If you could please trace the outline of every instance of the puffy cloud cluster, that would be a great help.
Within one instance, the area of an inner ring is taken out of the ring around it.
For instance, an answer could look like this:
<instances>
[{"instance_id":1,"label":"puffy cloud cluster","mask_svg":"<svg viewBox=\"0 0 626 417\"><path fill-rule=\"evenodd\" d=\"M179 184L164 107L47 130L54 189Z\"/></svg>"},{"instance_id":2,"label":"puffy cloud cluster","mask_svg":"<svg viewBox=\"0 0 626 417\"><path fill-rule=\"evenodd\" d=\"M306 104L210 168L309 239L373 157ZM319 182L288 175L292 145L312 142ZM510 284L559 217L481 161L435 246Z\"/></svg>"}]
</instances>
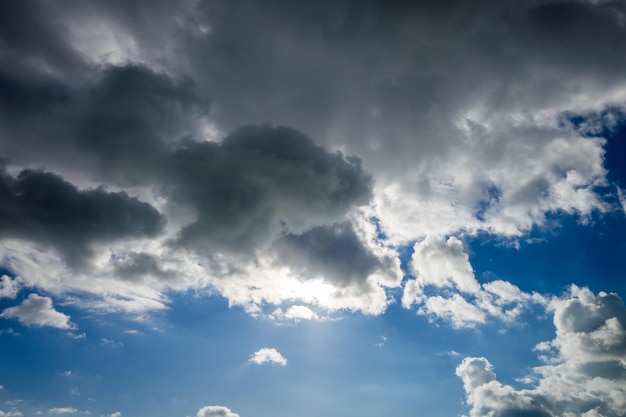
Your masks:
<instances>
[{"instance_id":1,"label":"puffy cloud cluster","mask_svg":"<svg viewBox=\"0 0 626 417\"><path fill-rule=\"evenodd\" d=\"M536 348L545 364L535 368L526 379L536 385L529 389L518 389L497 381L492 365L486 358L465 358L455 372L462 379L467 396L467 401L472 407L470 416L521 416L614 417L623 416L626 412L626 310L622 301L616 294L599 293L595 295L589 289L572 286L568 296L551 301L550 307L554 311L555 339L538 344Z\"/></svg>"},{"instance_id":2,"label":"puffy cloud cluster","mask_svg":"<svg viewBox=\"0 0 626 417\"><path fill-rule=\"evenodd\" d=\"M441 318L450 322L452 326L457 328L472 327L485 322L490 318L496 318L508 322L513 322L530 303L545 303L545 299L537 293L529 294L522 291L516 286L506 281L498 280L482 284L477 281L462 242L457 237L427 236L424 240L415 244L410 266L410 270L414 277L405 283L402 301L403 307L410 308L414 305L419 306L418 313L432 317Z\"/></svg>"},{"instance_id":3,"label":"puffy cloud cluster","mask_svg":"<svg viewBox=\"0 0 626 417\"><path fill-rule=\"evenodd\" d=\"M250 356L249 362L259 365L267 363L274 364L278 364L284 366L287 364L287 360L283 357L281 353L274 348L262 348Z\"/></svg>"},{"instance_id":4,"label":"puffy cloud cluster","mask_svg":"<svg viewBox=\"0 0 626 417\"><path fill-rule=\"evenodd\" d=\"M7 275L3 275L0 279L0 298L15 298L20 289L21 285L19 279L13 279Z\"/></svg>"},{"instance_id":5,"label":"puffy cloud cluster","mask_svg":"<svg viewBox=\"0 0 626 417\"><path fill-rule=\"evenodd\" d=\"M6 308L0 313L0 317L7 319L16 319L26 326L32 326L39 327L48 326L63 329L73 329L74 325L70 321L70 317L54 309L51 298L41 296L31 293L20 305Z\"/></svg>"},{"instance_id":6,"label":"puffy cloud cluster","mask_svg":"<svg viewBox=\"0 0 626 417\"><path fill-rule=\"evenodd\" d=\"M239 414L232 412L229 408L222 406L206 406L197 411L196 417L239 417Z\"/></svg>"}]
</instances>

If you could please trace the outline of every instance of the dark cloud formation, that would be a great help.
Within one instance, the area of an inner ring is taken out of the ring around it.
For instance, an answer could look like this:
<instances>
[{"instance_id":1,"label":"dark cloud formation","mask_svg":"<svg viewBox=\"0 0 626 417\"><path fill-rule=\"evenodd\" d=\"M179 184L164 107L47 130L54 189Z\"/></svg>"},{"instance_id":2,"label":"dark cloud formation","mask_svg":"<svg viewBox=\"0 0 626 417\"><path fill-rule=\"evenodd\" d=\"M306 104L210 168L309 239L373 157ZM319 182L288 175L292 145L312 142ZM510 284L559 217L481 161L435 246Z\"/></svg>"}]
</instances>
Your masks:
<instances>
[{"instance_id":1,"label":"dark cloud formation","mask_svg":"<svg viewBox=\"0 0 626 417\"><path fill-rule=\"evenodd\" d=\"M15 178L3 170L0 174L0 237L25 239L52 246L61 251L68 262L73 265L82 265L90 253L90 244L126 238L155 236L162 230L165 220L155 208L124 193L112 193L103 188L91 190L80 190L60 177L50 173L28 170L24 170Z\"/></svg>"},{"instance_id":2,"label":"dark cloud formation","mask_svg":"<svg viewBox=\"0 0 626 417\"><path fill-rule=\"evenodd\" d=\"M53 113L42 112L39 116L46 130L26 133L26 140L14 134L5 139L10 147L18 150L11 154L26 163L31 157L56 167L70 155L74 155L72 166L90 174L96 180L114 181L118 186L146 186L182 205L192 208L198 218L181 231L178 244L194 249L250 251L278 234L290 231L302 232L318 224L340 220L353 206L366 204L371 197L372 180L363 170L358 159L326 151L301 132L287 127L247 126L237 129L220 142L203 141L191 134L198 133L197 119L207 108L208 102L196 93L193 82L187 78L176 79L152 71L141 65L126 65L119 67L105 67L93 85L84 92L74 92L67 101L58 102ZM46 150L32 153L31 148Z\"/></svg>"},{"instance_id":3,"label":"dark cloud formation","mask_svg":"<svg viewBox=\"0 0 626 417\"><path fill-rule=\"evenodd\" d=\"M292 128L265 126L245 126L228 135L221 143L201 142L188 142L171 154L166 155L171 171L163 181L172 185L165 188L176 200L190 203L197 211L197 220L181 231L180 243L187 245L209 245L241 251L255 247L272 237L292 231L301 233L316 225L341 220L352 207L366 204L371 197L372 179L363 170L358 159L345 157L339 153L331 153L316 145L307 136Z\"/></svg>"},{"instance_id":4,"label":"dark cloud formation","mask_svg":"<svg viewBox=\"0 0 626 417\"><path fill-rule=\"evenodd\" d=\"M346 222L329 226L319 226L299 235L290 234L274 242L274 246L279 254L281 261L293 265L298 269L303 269L303 276L322 277L336 285L343 287L354 284L361 285L366 285L366 279L378 269L384 269L382 262L364 243L356 233L351 224Z\"/></svg>"}]
</instances>

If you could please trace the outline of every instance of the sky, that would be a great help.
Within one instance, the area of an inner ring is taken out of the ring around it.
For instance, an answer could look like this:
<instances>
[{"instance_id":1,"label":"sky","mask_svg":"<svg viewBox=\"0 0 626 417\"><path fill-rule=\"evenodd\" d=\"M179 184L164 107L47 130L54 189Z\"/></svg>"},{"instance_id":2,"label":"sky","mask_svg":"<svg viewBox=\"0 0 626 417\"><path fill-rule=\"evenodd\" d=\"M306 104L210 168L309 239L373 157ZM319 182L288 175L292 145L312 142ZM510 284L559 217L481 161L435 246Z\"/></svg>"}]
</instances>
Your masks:
<instances>
[{"instance_id":1,"label":"sky","mask_svg":"<svg viewBox=\"0 0 626 417\"><path fill-rule=\"evenodd\" d=\"M617 417L626 415L626 125L626 2L598 0L432 1L140 0L1 0L0 5L0 416L189 417Z\"/></svg>"}]
</instances>

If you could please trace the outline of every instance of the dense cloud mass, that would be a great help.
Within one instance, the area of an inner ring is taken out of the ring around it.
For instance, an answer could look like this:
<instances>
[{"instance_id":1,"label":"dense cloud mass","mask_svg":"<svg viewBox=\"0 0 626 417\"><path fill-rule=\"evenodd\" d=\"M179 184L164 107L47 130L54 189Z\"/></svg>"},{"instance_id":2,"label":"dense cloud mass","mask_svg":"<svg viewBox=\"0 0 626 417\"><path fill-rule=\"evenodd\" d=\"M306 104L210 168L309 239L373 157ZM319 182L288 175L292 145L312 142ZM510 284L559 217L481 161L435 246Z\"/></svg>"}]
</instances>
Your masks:
<instances>
[{"instance_id":1,"label":"dense cloud mass","mask_svg":"<svg viewBox=\"0 0 626 417\"><path fill-rule=\"evenodd\" d=\"M382 315L392 303L455 329L514 324L532 307L554 312L555 339L536 346L545 363L531 372L535 387L522 390L499 382L488 359L468 357L458 368L474 416L616 416L625 414L624 308L618 296L573 287L567 297L553 298L499 278L476 276L467 242L487 236L498 244L516 246L539 228L550 228L549 219L564 214L582 223L626 207L624 186L611 180L605 164L608 138L626 116L626 6L620 1L548 0L461 2L349 0L302 2L280 0L202 1L130 1L26 0L0 4L0 299L22 303L5 308L0 317L28 325L73 329L69 317L52 307L68 299L77 310L141 314L167 309L172 293L217 294L252 315L278 321L325 320L340 311ZM275 349L254 353L252 363L287 363ZM223 406L202 407L196 416L238 416Z\"/></svg>"},{"instance_id":2,"label":"dense cloud mass","mask_svg":"<svg viewBox=\"0 0 626 417\"><path fill-rule=\"evenodd\" d=\"M73 265L82 265L90 255L90 243L94 242L137 237L152 237L158 234L163 227L164 219L154 207L130 197L125 193L111 193L102 188L91 190L81 191L60 177L53 174L28 170L23 170L15 179L5 172L0 172L0 216L3 220L0 224L0 236L7 238L17 238L30 240L36 243L47 244L62 252L67 262Z\"/></svg>"},{"instance_id":3,"label":"dense cloud mass","mask_svg":"<svg viewBox=\"0 0 626 417\"><path fill-rule=\"evenodd\" d=\"M602 111L604 105L620 106L623 94L619 6L612 3L541 4L533 3L434 6L427 2L389 6L378 2L317 2L303 7L279 1L257 2L156 2L149 12L135 3L71 2L61 6L31 1L4 7L1 52L4 61L0 73L0 142L7 171L3 176L3 188L19 207L11 212L19 220L3 227L3 236L55 248L72 269L92 259L95 275L137 283L139 293L208 286L257 313L262 304L294 299L294 293L277 294L273 280L259 275L259 266L309 289L295 298L332 310L344 308L380 313L390 301L383 288L400 286L401 276L395 247L464 233L487 233L515 239L541 223L550 212L567 212L584 218L614 208L595 191L607 185L603 156L604 139L563 121L563 115ZM463 269L442 277L427 273L423 262L416 281L406 283L403 304L425 314L448 318L458 327L472 326L494 316L514 318L529 294L510 298L506 312L500 297L475 281L466 260ZM40 207L15 187L61 187L64 191L46 197L55 209ZM84 196L71 207L89 220L88 228L63 223L65 218L80 218L63 207L72 192ZM14 269L25 262L24 246L11 240L3 255ZM117 208L110 213L119 223L82 207L100 198ZM36 42L20 28L37 27L46 42ZM428 292L452 286L461 293L444 296ZM305 281L322 283L314 296ZM583 26L573 25L579 15L588 16ZM137 209L152 210L136 222ZM569 54L563 45L576 45L577 54ZM42 225L44 214L55 219ZM558 41L552 24L558 20Z\"/></svg>"}]
</instances>

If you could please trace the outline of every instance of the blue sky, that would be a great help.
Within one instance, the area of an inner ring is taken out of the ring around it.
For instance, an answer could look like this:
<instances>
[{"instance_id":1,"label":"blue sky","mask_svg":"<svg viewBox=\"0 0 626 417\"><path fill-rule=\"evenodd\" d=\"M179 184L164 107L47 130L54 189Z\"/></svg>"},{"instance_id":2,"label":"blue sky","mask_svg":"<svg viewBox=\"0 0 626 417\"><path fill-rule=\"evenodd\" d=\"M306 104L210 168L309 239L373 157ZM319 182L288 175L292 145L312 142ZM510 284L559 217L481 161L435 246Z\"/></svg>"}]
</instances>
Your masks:
<instances>
[{"instance_id":1,"label":"blue sky","mask_svg":"<svg viewBox=\"0 0 626 417\"><path fill-rule=\"evenodd\" d=\"M625 7L621 2L580 0L462 3L351 1L72 1L29 1L0 3L0 417L68 416L123 417L338 417L342 416L447 417L616 417L626 415L626 280L626 165Z\"/></svg>"}]
</instances>

